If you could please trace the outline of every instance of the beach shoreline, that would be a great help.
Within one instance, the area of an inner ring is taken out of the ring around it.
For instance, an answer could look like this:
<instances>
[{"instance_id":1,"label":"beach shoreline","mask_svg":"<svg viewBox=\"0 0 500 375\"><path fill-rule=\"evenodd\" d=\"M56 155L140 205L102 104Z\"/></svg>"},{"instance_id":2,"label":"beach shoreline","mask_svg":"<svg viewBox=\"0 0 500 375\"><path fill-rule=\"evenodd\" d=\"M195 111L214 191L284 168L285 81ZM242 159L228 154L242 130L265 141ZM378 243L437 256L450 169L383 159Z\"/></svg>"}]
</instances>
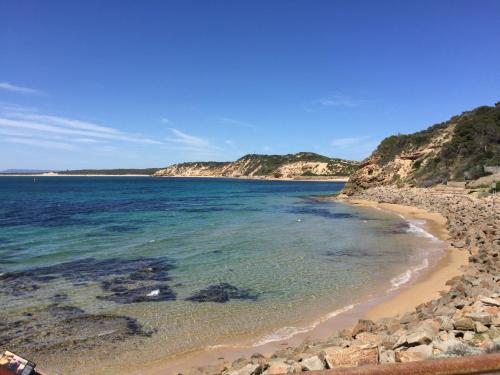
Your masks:
<instances>
[{"instance_id":1,"label":"beach shoreline","mask_svg":"<svg viewBox=\"0 0 500 375\"><path fill-rule=\"evenodd\" d=\"M165 375L182 373L187 369L195 367L223 367L225 363L230 362L243 358L248 358L258 353L267 357L284 348L299 347L309 341L325 341L335 331L352 328L358 320L362 318L376 320L382 318L398 317L420 305L437 297L440 293L450 289L445 283L450 279L461 274L461 267L467 264L468 254L450 246L448 242L449 236L446 226L447 220L440 214L409 206L381 203L364 200L334 200L346 204L374 209L379 209L392 214L401 216L406 220L425 220L424 229L447 245L440 258L405 284L395 290L359 301L355 301L350 305L337 309L316 322L312 322L313 327L305 332L300 332L287 338L266 343L262 345L246 346L238 343L223 345L209 349L204 349L174 357L158 360L147 370L150 375ZM125 374L130 375L139 375L143 369L129 369ZM320 200L332 201L332 197Z\"/></svg>"},{"instance_id":2,"label":"beach shoreline","mask_svg":"<svg viewBox=\"0 0 500 375\"><path fill-rule=\"evenodd\" d=\"M446 283L451 279L462 274L462 267L467 266L469 256L467 252L458 249L451 246L450 237L447 227L447 220L441 214L416 207L358 199L351 199L345 203L365 207L376 207L395 214L401 215L406 219L412 219L425 220L424 226L427 231L446 244L446 249L443 255L436 264L432 265L423 273L410 285L388 300L378 304L368 311L365 317L368 319L375 320L399 315L400 316L421 304L429 301L440 296L440 292L447 292L450 288Z\"/></svg>"}]
</instances>

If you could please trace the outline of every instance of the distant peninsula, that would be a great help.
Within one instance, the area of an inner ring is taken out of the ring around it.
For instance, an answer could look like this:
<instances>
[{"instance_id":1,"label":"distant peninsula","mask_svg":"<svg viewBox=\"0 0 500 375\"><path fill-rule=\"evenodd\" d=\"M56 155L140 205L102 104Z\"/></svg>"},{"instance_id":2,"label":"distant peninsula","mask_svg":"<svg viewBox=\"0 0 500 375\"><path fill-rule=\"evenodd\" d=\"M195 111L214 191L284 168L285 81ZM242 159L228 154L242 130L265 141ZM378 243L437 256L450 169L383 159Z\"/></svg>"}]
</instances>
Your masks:
<instances>
[{"instance_id":1,"label":"distant peninsula","mask_svg":"<svg viewBox=\"0 0 500 375\"><path fill-rule=\"evenodd\" d=\"M133 169L124 168L118 169L82 169L74 170L52 171L10 170L0 172L1 175L66 176L142 176L165 177L213 177L236 178L264 179L301 180L324 180L347 181L348 177L358 169L359 162L329 157L310 152L301 152L296 154L276 155L270 155L248 154L232 162L217 162L213 161L201 162L191 162L175 164L164 168L155 168Z\"/></svg>"},{"instance_id":2,"label":"distant peninsula","mask_svg":"<svg viewBox=\"0 0 500 375\"><path fill-rule=\"evenodd\" d=\"M157 171L152 175L164 177L223 177L269 179L317 179L321 180L328 179L345 179L358 169L359 162L336 158L332 158L310 152L300 152L295 154L277 155L270 155L248 154L233 162L193 162L176 164Z\"/></svg>"}]
</instances>

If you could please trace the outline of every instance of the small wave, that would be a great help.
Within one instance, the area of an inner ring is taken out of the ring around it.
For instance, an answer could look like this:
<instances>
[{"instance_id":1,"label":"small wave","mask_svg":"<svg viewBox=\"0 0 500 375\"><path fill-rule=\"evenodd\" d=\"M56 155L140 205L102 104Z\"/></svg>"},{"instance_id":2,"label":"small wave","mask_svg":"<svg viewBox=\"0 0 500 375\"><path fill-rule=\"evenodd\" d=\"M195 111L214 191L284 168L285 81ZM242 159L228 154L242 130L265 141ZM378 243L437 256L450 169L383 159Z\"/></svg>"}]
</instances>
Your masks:
<instances>
[{"instance_id":1,"label":"small wave","mask_svg":"<svg viewBox=\"0 0 500 375\"><path fill-rule=\"evenodd\" d=\"M405 272L395 277L390 281L392 286L392 288L388 290L394 290L399 288L400 286L405 284L410 281L412 275L412 271L410 270L406 270Z\"/></svg>"},{"instance_id":2,"label":"small wave","mask_svg":"<svg viewBox=\"0 0 500 375\"><path fill-rule=\"evenodd\" d=\"M414 272L418 272L424 269L428 268L429 264L429 262L427 258L425 258L422 262L422 263L416 266L411 270Z\"/></svg>"},{"instance_id":3,"label":"small wave","mask_svg":"<svg viewBox=\"0 0 500 375\"><path fill-rule=\"evenodd\" d=\"M427 258L425 258L421 263L412 268L407 270L401 274L395 277L390 281L392 286L388 291L393 291L397 289L401 286L409 282L414 274L425 269L429 267L429 262Z\"/></svg>"},{"instance_id":4,"label":"small wave","mask_svg":"<svg viewBox=\"0 0 500 375\"><path fill-rule=\"evenodd\" d=\"M409 221L409 223L408 221L409 226L407 230L408 233L413 233L417 235L418 236L429 238L435 240L437 240L437 238L422 228L416 225Z\"/></svg>"},{"instance_id":5,"label":"small wave","mask_svg":"<svg viewBox=\"0 0 500 375\"><path fill-rule=\"evenodd\" d=\"M350 310L354 308L355 304L351 304L327 314L317 321L307 326L299 327L291 327L289 326L281 328L268 335L266 335L259 340L254 343L253 346L260 346L272 342L285 340L289 339L298 334L303 333L309 332L321 323L334 317L340 314Z\"/></svg>"}]
</instances>

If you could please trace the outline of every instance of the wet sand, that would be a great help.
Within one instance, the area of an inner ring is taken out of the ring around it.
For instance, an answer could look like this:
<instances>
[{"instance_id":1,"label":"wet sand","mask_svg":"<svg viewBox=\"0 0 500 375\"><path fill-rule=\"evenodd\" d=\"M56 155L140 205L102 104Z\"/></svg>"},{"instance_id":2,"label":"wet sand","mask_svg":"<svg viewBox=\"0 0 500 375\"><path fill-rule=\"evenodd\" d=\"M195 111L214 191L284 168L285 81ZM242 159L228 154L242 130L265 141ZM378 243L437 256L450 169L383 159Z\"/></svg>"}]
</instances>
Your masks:
<instances>
[{"instance_id":1,"label":"wet sand","mask_svg":"<svg viewBox=\"0 0 500 375\"><path fill-rule=\"evenodd\" d=\"M440 214L413 207L386 203L379 203L362 200L349 200L350 204L366 207L375 207L398 214L402 215L406 218L413 219L425 220L425 229L430 233L444 242L448 243L448 248L442 258L418 279L408 287L403 289L396 295L390 299L378 304L366 313L366 317L373 320L381 318L404 314L422 303L427 302L439 296L441 292L449 290L445 283L454 277L462 274L461 267L467 265L469 255L466 251L457 249L450 246L448 242L449 236L446 227L446 219Z\"/></svg>"}]
</instances>

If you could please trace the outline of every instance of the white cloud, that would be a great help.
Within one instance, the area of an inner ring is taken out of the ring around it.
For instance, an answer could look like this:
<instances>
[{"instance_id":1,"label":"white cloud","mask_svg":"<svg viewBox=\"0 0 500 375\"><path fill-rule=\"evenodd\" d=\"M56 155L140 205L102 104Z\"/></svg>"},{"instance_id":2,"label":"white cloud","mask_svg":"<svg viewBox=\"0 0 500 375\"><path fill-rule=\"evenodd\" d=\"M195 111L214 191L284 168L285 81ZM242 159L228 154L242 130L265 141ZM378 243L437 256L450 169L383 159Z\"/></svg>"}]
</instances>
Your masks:
<instances>
[{"instance_id":1,"label":"white cloud","mask_svg":"<svg viewBox=\"0 0 500 375\"><path fill-rule=\"evenodd\" d=\"M221 124L235 126L249 128L254 128L256 127L254 124L238 120L230 118L222 117L224 118L219 118L218 121Z\"/></svg>"},{"instance_id":2,"label":"white cloud","mask_svg":"<svg viewBox=\"0 0 500 375\"><path fill-rule=\"evenodd\" d=\"M216 148L206 139L188 134L174 128L170 128L171 133L173 134L173 138L166 138L167 141L183 145L184 146L190 147L194 149L203 149Z\"/></svg>"},{"instance_id":3,"label":"white cloud","mask_svg":"<svg viewBox=\"0 0 500 375\"><path fill-rule=\"evenodd\" d=\"M52 149L58 149L70 151L78 149L75 145L69 143L50 141L31 138L7 137L1 139L2 141L11 143L22 144L31 146L42 147Z\"/></svg>"},{"instance_id":4,"label":"white cloud","mask_svg":"<svg viewBox=\"0 0 500 375\"><path fill-rule=\"evenodd\" d=\"M316 102L322 106L329 107L358 107L365 101L361 100L355 100L348 96L342 95L333 95L331 96L325 97L318 100Z\"/></svg>"},{"instance_id":5,"label":"white cloud","mask_svg":"<svg viewBox=\"0 0 500 375\"><path fill-rule=\"evenodd\" d=\"M6 82L0 82L0 90L3 90L12 92L20 94L33 95L42 95L45 94L41 91L36 89L24 87L16 85L11 84Z\"/></svg>"},{"instance_id":6,"label":"white cloud","mask_svg":"<svg viewBox=\"0 0 500 375\"><path fill-rule=\"evenodd\" d=\"M122 141L126 142L150 144L162 144L159 141L138 135L122 132L112 128L103 127L95 124L60 117L52 116L17 114L8 114L7 117L0 117L0 126L26 130L36 133L66 135L66 140L71 141L70 136L76 136L90 139ZM25 119L21 120L12 119L11 117Z\"/></svg>"},{"instance_id":7,"label":"white cloud","mask_svg":"<svg viewBox=\"0 0 500 375\"><path fill-rule=\"evenodd\" d=\"M339 138L332 140L331 145L337 147L344 147L349 146L358 145L368 138L370 137L348 137L346 138Z\"/></svg>"},{"instance_id":8,"label":"white cloud","mask_svg":"<svg viewBox=\"0 0 500 375\"><path fill-rule=\"evenodd\" d=\"M160 121L165 124L169 124L170 122L171 121L167 118L161 118Z\"/></svg>"},{"instance_id":9,"label":"white cloud","mask_svg":"<svg viewBox=\"0 0 500 375\"><path fill-rule=\"evenodd\" d=\"M38 121L51 124L56 125L64 126L77 129L94 131L113 134L120 134L120 131L112 128L106 127L93 123L72 119L63 117L46 115L34 114L19 113L13 112L15 113L6 113L7 117L20 119L25 120L34 121Z\"/></svg>"}]
</instances>

